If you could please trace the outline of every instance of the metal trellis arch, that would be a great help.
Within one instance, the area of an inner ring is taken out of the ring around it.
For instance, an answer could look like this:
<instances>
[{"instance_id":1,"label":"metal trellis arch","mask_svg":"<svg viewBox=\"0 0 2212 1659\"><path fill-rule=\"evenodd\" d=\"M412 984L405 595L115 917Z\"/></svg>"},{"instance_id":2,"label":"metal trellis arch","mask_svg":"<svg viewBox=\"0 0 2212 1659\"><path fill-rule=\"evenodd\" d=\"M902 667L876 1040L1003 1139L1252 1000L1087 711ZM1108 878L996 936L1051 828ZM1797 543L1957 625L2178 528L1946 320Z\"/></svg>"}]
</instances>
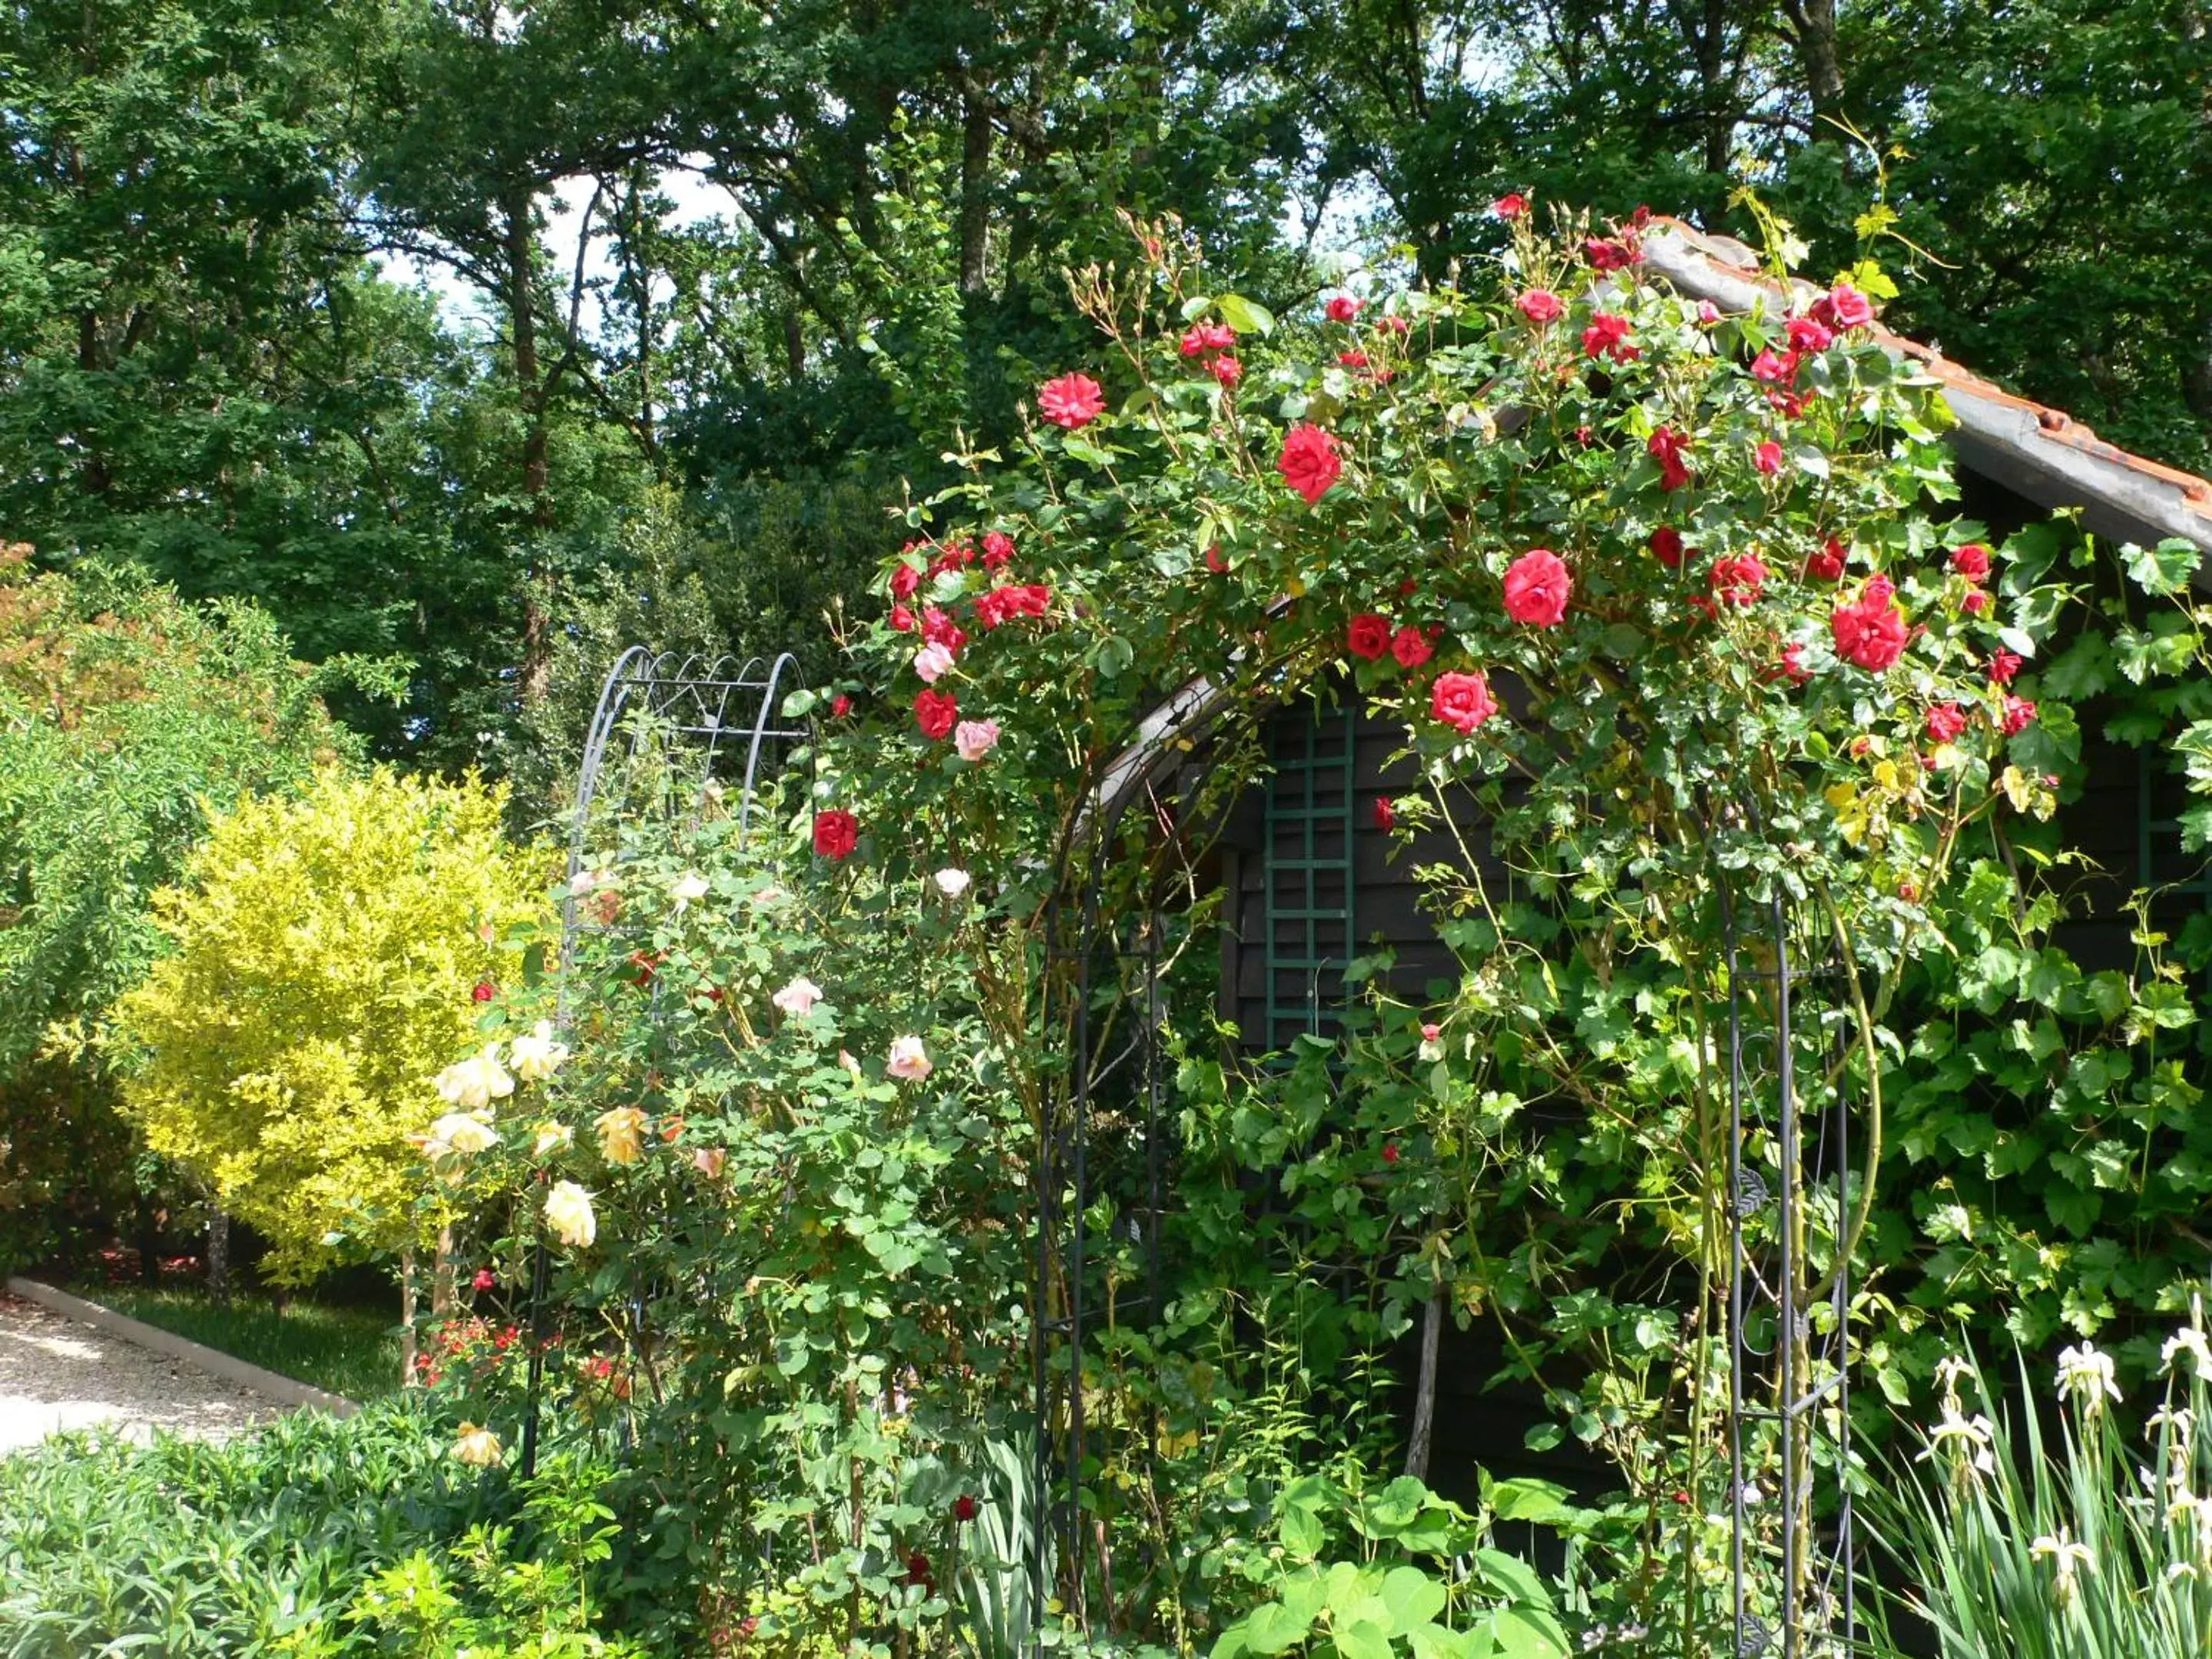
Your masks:
<instances>
[{"instance_id":1,"label":"metal trellis arch","mask_svg":"<svg viewBox=\"0 0 2212 1659\"><path fill-rule=\"evenodd\" d=\"M783 713L791 696L805 689L791 653L744 659L660 653L640 644L624 651L609 671L585 736L571 817L561 952L562 966L569 966L576 938L591 924L581 919L576 879L586 870L595 824L636 811L660 811L673 818L696 816L716 786L736 788L739 842L749 833L757 792L811 742L812 733L803 716ZM548 1316L546 1295L550 1259L541 1219L533 1255L531 1293L532 1339L520 1462L525 1480L534 1474ZM658 798L641 803L629 798L637 763L650 756L660 762L682 753L693 783L684 799L666 787L674 768L658 763L652 771ZM622 764L611 774L608 762L617 757Z\"/></svg>"}]
</instances>

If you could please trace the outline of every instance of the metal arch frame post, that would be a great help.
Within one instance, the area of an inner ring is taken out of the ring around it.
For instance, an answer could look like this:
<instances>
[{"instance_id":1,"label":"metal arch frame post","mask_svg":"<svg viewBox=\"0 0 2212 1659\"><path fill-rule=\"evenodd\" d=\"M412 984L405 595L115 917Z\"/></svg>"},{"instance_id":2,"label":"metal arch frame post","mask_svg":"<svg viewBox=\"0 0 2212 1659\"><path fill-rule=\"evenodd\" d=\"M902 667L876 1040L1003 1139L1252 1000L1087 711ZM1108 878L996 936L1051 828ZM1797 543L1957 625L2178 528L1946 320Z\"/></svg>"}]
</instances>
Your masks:
<instances>
[{"instance_id":1,"label":"metal arch frame post","mask_svg":"<svg viewBox=\"0 0 2212 1659\"><path fill-rule=\"evenodd\" d=\"M789 675L792 692L799 690L797 659L788 652L738 663L728 655L703 660L693 654L678 659L638 643L622 651L605 677L580 756L571 819L559 965L563 973L571 966L579 928L574 878L580 873L607 750L640 690L649 716L660 717L685 704L696 719L674 728L682 736L703 738L695 811L711 781L732 697L741 692L757 692L750 727L738 729L747 738L738 817L738 844L744 844L768 744L809 740L812 728L785 725L779 693ZM534 1478L538 1454L544 1357L549 1340L547 1292L550 1255L541 1207L535 1217L530 1291L531 1340L520 1461L522 1479ZM557 1006L562 1025L567 1024L568 992L563 982Z\"/></svg>"},{"instance_id":2,"label":"metal arch frame post","mask_svg":"<svg viewBox=\"0 0 2212 1659\"><path fill-rule=\"evenodd\" d=\"M1737 906L1725 876L1717 883L1727 987L1729 1278L1729 1310L1731 1630L1737 1659L1759 1659L1780 1639L1781 1659L1812 1659L1808 1642L1835 1644L1826 1651L1847 1651L1857 1638L1848 1384L1850 1261L1839 1257L1833 1266L1832 1370L1820 1379L1823 1360L1811 1341L1811 1306L1798 1306L1799 1237L1805 1218L1805 1148L1800 1120L1796 1031L1801 974L1792 966L1789 911L1778 888L1765 901L1775 961L1771 973L1745 974ZM1778 1432L1780 1468L1773 1494L1782 1516L1782 1584L1778 1632L1768 1629L1754 1608L1747 1556L1753 1531L1758 1475L1745 1444L1745 1425L1771 1422ZM1768 981L1773 995L1773 1079L1779 1190L1771 1194L1747 1158L1747 1102L1752 1095L1746 1064L1745 981ZM1813 1504L1820 1475L1820 1415L1832 1391L1834 1400L1835 1541L1832 1551L1820 1551ZM1832 1124L1840 1214L1848 1212L1850 1184L1850 1097L1838 1082L1832 1101L1821 1103L1822 1150ZM1772 1205L1780 1259L1770 1285L1746 1240L1746 1223ZM1769 1358L1774 1366L1772 1409L1747 1407L1747 1378ZM1774 1313L1776 1334L1771 1350L1759 1347L1747 1317L1763 1304ZM1799 1376L1800 1340L1810 1374Z\"/></svg>"}]
</instances>

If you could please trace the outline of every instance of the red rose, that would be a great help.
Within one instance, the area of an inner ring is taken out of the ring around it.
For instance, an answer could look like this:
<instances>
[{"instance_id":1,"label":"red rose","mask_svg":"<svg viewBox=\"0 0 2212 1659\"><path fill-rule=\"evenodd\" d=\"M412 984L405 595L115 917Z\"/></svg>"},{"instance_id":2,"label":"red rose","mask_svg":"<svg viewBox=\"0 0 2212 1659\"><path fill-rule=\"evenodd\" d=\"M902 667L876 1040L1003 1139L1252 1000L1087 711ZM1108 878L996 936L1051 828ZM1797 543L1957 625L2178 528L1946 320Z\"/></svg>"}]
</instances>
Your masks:
<instances>
[{"instance_id":1,"label":"red rose","mask_svg":"<svg viewBox=\"0 0 2212 1659\"><path fill-rule=\"evenodd\" d=\"M1515 621L1527 625L1549 627L1556 625L1564 618L1572 583L1565 564L1551 550L1534 549L1522 555L1510 564L1504 577L1504 600L1505 611Z\"/></svg>"},{"instance_id":2,"label":"red rose","mask_svg":"<svg viewBox=\"0 0 2212 1659\"><path fill-rule=\"evenodd\" d=\"M1243 371L1241 362L1234 356L1225 355L1215 357L1211 365L1211 371L1218 384L1226 388L1234 388L1241 380Z\"/></svg>"},{"instance_id":3,"label":"red rose","mask_svg":"<svg viewBox=\"0 0 2212 1659\"><path fill-rule=\"evenodd\" d=\"M479 1291L490 1291L495 1287L497 1279L489 1268L480 1268L474 1276L472 1281L473 1288Z\"/></svg>"},{"instance_id":4,"label":"red rose","mask_svg":"<svg viewBox=\"0 0 2212 1659\"><path fill-rule=\"evenodd\" d=\"M1326 304L1326 315L1329 320L1341 324L1350 324L1356 321L1365 302L1352 295L1340 294L1330 298Z\"/></svg>"},{"instance_id":5,"label":"red rose","mask_svg":"<svg viewBox=\"0 0 2212 1659\"><path fill-rule=\"evenodd\" d=\"M1463 733L1471 733L1495 714L1498 707L1484 674L1478 671L1471 672L1446 672L1438 677L1432 689L1431 713L1434 719Z\"/></svg>"},{"instance_id":6,"label":"red rose","mask_svg":"<svg viewBox=\"0 0 2212 1659\"><path fill-rule=\"evenodd\" d=\"M1290 487L1310 504L1316 503L1341 477L1342 463L1335 437L1311 423L1300 423L1286 434L1278 461L1278 470Z\"/></svg>"},{"instance_id":7,"label":"red rose","mask_svg":"<svg viewBox=\"0 0 2212 1659\"><path fill-rule=\"evenodd\" d=\"M1226 573L1230 568L1221 554L1218 544L1212 544L1206 550L1205 563L1208 570L1218 574Z\"/></svg>"},{"instance_id":8,"label":"red rose","mask_svg":"<svg viewBox=\"0 0 2212 1659\"><path fill-rule=\"evenodd\" d=\"M1962 608L1966 614L1978 616L1989 608L1990 597L1986 591L1976 586L1969 589L1962 597L1961 603Z\"/></svg>"},{"instance_id":9,"label":"red rose","mask_svg":"<svg viewBox=\"0 0 2212 1659\"><path fill-rule=\"evenodd\" d=\"M2009 650L2000 648L1993 652L1988 668L1988 678L1992 684L1998 685L2009 685L2022 665L2023 659Z\"/></svg>"},{"instance_id":10,"label":"red rose","mask_svg":"<svg viewBox=\"0 0 2212 1659\"><path fill-rule=\"evenodd\" d=\"M1373 820L1376 830L1386 832L1393 830L1395 822L1395 809L1392 800L1388 796L1378 796L1375 800L1373 807Z\"/></svg>"},{"instance_id":11,"label":"red rose","mask_svg":"<svg viewBox=\"0 0 2212 1659\"><path fill-rule=\"evenodd\" d=\"M1756 555L1725 556L1715 561L1710 576L1711 591L1717 602L1741 607L1748 607L1760 597L1768 572Z\"/></svg>"},{"instance_id":12,"label":"red rose","mask_svg":"<svg viewBox=\"0 0 2212 1659\"><path fill-rule=\"evenodd\" d=\"M1801 684L1812 678L1812 671L1804 665L1802 659L1803 645L1793 641L1785 647L1778 665L1779 674L1795 684Z\"/></svg>"},{"instance_id":13,"label":"red rose","mask_svg":"<svg viewBox=\"0 0 2212 1659\"><path fill-rule=\"evenodd\" d=\"M1647 443L1647 451L1661 465L1662 489L1670 491L1687 484L1692 476L1685 458L1688 447L1688 440L1668 426L1662 426L1652 434Z\"/></svg>"},{"instance_id":14,"label":"red rose","mask_svg":"<svg viewBox=\"0 0 2212 1659\"><path fill-rule=\"evenodd\" d=\"M838 808L817 811L814 818L812 836L814 850L818 854L834 860L842 860L850 855L857 845L857 819L849 812Z\"/></svg>"},{"instance_id":15,"label":"red rose","mask_svg":"<svg viewBox=\"0 0 2212 1659\"><path fill-rule=\"evenodd\" d=\"M1510 221L1524 216L1529 210L1529 200L1524 194L1517 191L1509 191L1493 201L1491 206L1491 212L1498 218Z\"/></svg>"},{"instance_id":16,"label":"red rose","mask_svg":"<svg viewBox=\"0 0 2212 1659\"><path fill-rule=\"evenodd\" d=\"M888 618L889 625L898 632L911 632L916 628L916 619L909 608L902 603L892 607Z\"/></svg>"},{"instance_id":17,"label":"red rose","mask_svg":"<svg viewBox=\"0 0 2212 1659\"><path fill-rule=\"evenodd\" d=\"M1846 550L1837 538L1830 538L1820 550L1808 557L1805 574L1810 579L1832 582L1841 580L1845 567Z\"/></svg>"},{"instance_id":18,"label":"red rose","mask_svg":"<svg viewBox=\"0 0 2212 1659\"><path fill-rule=\"evenodd\" d=\"M982 538L982 562L987 568L995 570L1002 568L1011 562L1016 551L1015 544L1010 537L1002 532L992 531Z\"/></svg>"},{"instance_id":19,"label":"red rose","mask_svg":"<svg viewBox=\"0 0 2212 1659\"><path fill-rule=\"evenodd\" d=\"M1631 324L1626 317L1601 312L1594 314L1591 324L1583 330L1582 336L1583 350L1587 356L1608 357L1616 362L1633 361L1641 355L1639 348L1629 343Z\"/></svg>"},{"instance_id":20,"label":"red rose","mask_svg":"<svg viewBox=\"0 0 2212 1659\"><path fill-rule=\"evenodd\" d=\"M1930 740L1939 744L1953 742L1962 734L1967 723L1967 716L1960 707L1952 702L1933 707L1926 716L1925 729Z\"/></svg>"},{"instance_id":21,"label":"red rose","mask_svg":"<svg viewBox=\"0 0 2212 1659\"><path fill-rule=\"evenodd\" d=\"M1337 360L1340 366L1352 369L1364 369L1369 367L1370 359L1364 351L1355 349L1339 353Z\"/></svg>"},{"instance_id":22,"label":"red rose","mask_svg":"<svg viewBox=\"0 0 2212 1659\"><path fill-rule=\"evenodd\" d=\"M833 699L830 711L833 718L842 719L849 714L852 706L851 697L847 694L838 692Z\"/></svg>"},{"instance_id":23,"label":"red rose","mask_svg":"<svg viewBox=\"0 0 2212 1659\"><path fill-rule=\"evenodd\" d=\"M1761 349L1752 363L1750 372L1756 380L1772 385L1786 385L1795 379L1799 366L1795 351L1778 355L1771 349Z\"/></svg>"},{"instance_id":24,"label":"red rose","mask_svg":"<svg viewBox=\"0 0 2212 1659\"><path fill-rule=\"evenodd\" d=\"M1788 325L1788 340L1792 351L1816 353L1825 349L1832 343L1833 336L1830 329L1815 319L1808 316L1791 319Z\"/></svg>"},{"instance_id":25,"label":"red rose","mask_svg":"<svg viewBox=\"0 0 2212 1659\"><path fill-rule=\"evenodd\" d=\"M894 599L903 600L911 597L918 588L922 573L918 568L902 559L894 568L888 589Z\"/></svg>"},{"instance_id":26,"label":"red rose","mask_svg":"<svg viewBox=\"0 0 2212 1659\"><path fill-rule=\"evenodd\" d=\"M953 1507L953 1515L957 1522L964 1523L974 1521L978 1514L979 1506L974 1496L963 1493L956 1498Z\"/></svg>"},{"instance_id":27,"label":"red rose","mask_svg":"<svg viewBox=\"0 0 2212 1659\"><path fill-rule=\"evenodd\" d=\"M1407 623L1399 628L1391 640L1392 654L1401 667L1409 671L1423 665L1432 656L1432 646L1421 629Z\"/></svg>"},{"instance_id":28,"label":"red rose","mask_svg":"<svg viewBox=\"0 0 2212 1659\"><path fill-rule=\"evenodd\" d=\"M1971 582L1978 583L1988 578L1990 568L1990 555L1986 546L1978 543L1969 543L1960 546L1952 552L1950 562L1953 570Z\"/></svg>"},{"instance_id":29,"label":"red rose","mask_svg":"<svg viewBox=\"0 0 2212 1659\"><path fill-rule=\"evenodd\" d=\"M471 997L473 1001L479 1004L489 1002L496 995L497 988L495 983L487 980L479 981L472 988Z\"/></svg>"},{"instance_id":30,"label":"red rose","mask_svg":"<svg viewBox=\"0 0 2212 1659\"><path fill-rule=\"evenodd\" d=\"M1550 290L1536 289L1521 294L1515 304L1531 325L1544 326L1555 320L1564 313L1565 307L1559 297Z\"/></svg>"},{"instance_id":31,"label":"red rose","mask_svg":"<svg viewBox=\"0 0 2212 1659\"><path fill-rule=\"evenodd\" d=\"M1391 628L1386 618L1373 613L1363 613L1352 618L1347 631L1347 647L1354 654L1366 660L1376 660L1391 647Z\"/></svg>"},{"instance_id":32,"label":"red rose","mask_svg":"<svg viewBox=\"0 0 2212 1659\"><path fill-rule=\"evenodd\" d=\"M953 621L948 613L935 605L926 608L922 619L921 630L925 641L941 645L956 655L966 641L967 635Z\"/></svg>"},{"instance_id":33,"label":"red rose","mask_svg":"<svg viewBox=\"0 0 2212 1659\"><path fill-rule=\"evenodd\" d=\"M1398 315L1386 315L1378 319L1375 326L1378 331L1395 333L1402 337L1410 331L1410 323L1407 318Z\"/></svg>"},{"instance_id":34,"label":"red rose","mask_svg":"<svg viewBox=\"0 0 2212 1659\"><path fill-rule=\"evenodd\" d=\"M939 691L933 687L925 689L916 696L915 713L918 726L925 737L932 740L941 740L951 734L958 720L958 708L956 696L950 693Z\"/></svg>"},{"instance_id":35,"label":"red rose","mask_svg":"<svg viewBox=\"0 0 2212 1659\"><path fill-rule=\"evenodd\" d=\"M1832 632L1837 653L1841 659L1869 672L1881 672L1893 664L1901 654L1910 635L1905 621L1893 602L1893 589L1884 577L1869 577L1858 599L1838 608L1832 616Z\"/></svg>"},{"instance_id":36,"label":"red rose","mask_svg":"<svg viewBox=\"0 0 2212 1659\"><path fill-rule=\"evenodd\" d=\"M1179 343L1180 354L1186 358L1194 358L1203 355L1207 349L1204 329L1199 325L1192 325L1181 337Z\"/></svg>"},{"instance_id":37,"label":"red rose","mask_svg":"<svg viewBox=\"0 0 2212 1659\"><path fill-rule=\"evenodd\" d=\"M1778 442L1771 440L1761 442L1757 447L1754 456L1754 465L1759 473L1770 476L1778 473L1783 465L1784 453Z\"/></svg>"},{"instance_id":38,"label":"red rose","mask_svg":"<svg viewBox=\"0 0 2212 1659\"><path fill-rule=\"evenodd\" d=\"M2037 706L2033 701L2008 694L2003 700L2002 709L2002 726L2004 735L2009 738L2019 733L2037 718Z\"/></svg>"},{"instance_id":39,"label":"red rose","mask_svg":"<svg viewBox=\"0 0 2212 1659\"><path fill-rule=\"evenodd\" d=\"M1586 449L1592 446L1594 440L1594 431L1590 426L1585 424L1576 427L1573 435L1580 447Z\"/></svg>"},{"instance_id":40,"label":"red rose","mask_svg":"<svg viewBox=\"0 0 2212 1659\"><path fill-rule=\"evenodd\" d=\"M1068 430L1077 430L1092 422L1104 409L1103 389L1096 380L1079 373L1070 373L1042 384L1037 390L1039 407L1046 419Z\"/></svg>"},{"instance_id":41,"label":"red rose","mask_svg":"<svg viewBox=\"0 0 2212 1659\"><path fill-rule=\"evenodd\" d=\"M1381 1155L1385 1163L1395 1164L1400 1161L1401 1154L1398 1146L1394 1142L1387 1142L1382 1148Z\"/></svg>"},{"instance_id":42,"label":"red rose","mask_svg":"<svg viewBox=\"0 0 2212 1659\"><path fill-rule=\"evenodd\" d=\"M1680 568L1686 552L1681 533L1673 526L1662 525L1653 531L1648 541L1648 547L1663 567L1671 569Z\"/></svg>"},{"instance_id":43,"label":"red rose","mask_svg":"<svg viewBox=\"0 0 2212 1659\"><path fill-rule=\"evenodd\" d=\"M1618 239L1585 239L1584 255L1593 268L1600 271L1609 271L1625 268L1638 262L1642 256L1632 238L1625 237Z\"/></svg>"}]
</instances>

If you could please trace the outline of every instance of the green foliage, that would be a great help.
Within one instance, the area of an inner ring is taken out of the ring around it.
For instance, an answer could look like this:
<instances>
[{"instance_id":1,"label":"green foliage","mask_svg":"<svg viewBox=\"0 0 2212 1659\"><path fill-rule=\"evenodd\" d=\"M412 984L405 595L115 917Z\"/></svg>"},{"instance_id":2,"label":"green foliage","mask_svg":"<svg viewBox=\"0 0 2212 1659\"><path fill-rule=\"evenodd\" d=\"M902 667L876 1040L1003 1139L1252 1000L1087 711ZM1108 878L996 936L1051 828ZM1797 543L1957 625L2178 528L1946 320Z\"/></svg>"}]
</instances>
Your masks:
<instances>
[{"instance_id":1,"label":"green foliage","mask_svg":"<svg viewBox=\"0 0 2212 1659\"><path fill-rule=\"evenodd\" d=\"M113 1111L112 1082L93 1048L116 1000L164 948L149 903L205 831L209 815L251 793L289 791L305 782L316 764L349 758L356 745L326 717L318 693L332 684L389 685L380 665L341 662L316 676L301 668L266 615L239 602L198 608L131 570L87 566L72 575L33 574L21 547L0 551L0 1133L11 1146L0 1180L0 1255L27 1260L127 1198L130 1141Z\"/></svg>"},{"instance_id":2,"label":"green foliage","mask_svg":"<svg viewBox=\"0 0 2212 1659\"><path fill-rule=\"evenodd\" d=\"M454 1462L452 1419L418 1393L379 1403L345 1420L301 1412L223 1446L159 1437L150 1447L70 1437L0 1461L0 1650L21 1659L73 1659L94 1651L149 1650L179 1659L259 1652L325 1659L388 1654L450 1656L465 1637L477 1654L528 1659L630 1651L593 1637L596 1586L587 1581L605 1552L604 1468L562 1457L526 1495ZM393 1596L410 1586L442 1609L439 1626L427 1631Z\"/></svg>"},{"instance_id":3,"label":"green foliage","mask_svg":"<svg viewBox=\"0 0 2212 1659\"><path fill-rule=\"evenodd\" d=\"M2055 1445L2045 1431L2046 1392L2025 1352L2015 1352L2018 1391L2005 1396L1970 1358L1946 1366L1940 1420L1919 1431L1917 1456L1892 1462L1867 1498L1876 1535L1897 1570L1886 1603L1896 1626L1933 1637L1943 1659L2181 1659L2212 1643L2212 1510L2203 1495L2212 1479L2206 1412L2212 1407L2212 1366L2200 1303L2161 1355L2165 1382L2158 1409L2136 1422L2113 1403L2109 1361L2086 1344L2061 1356L2056 1395L2063 1401Z\"/></svg>"},{"instance_id":4,"label":"green foliage","mask_svg":"<svg viewBox=\"0 0 2212 1659\"><path fill-rule=\"evenodd\" d=\"M380 771L358 778L326 771L299 800L247 799L221 817L185 864L182 884L159 895L156 917L173 947L119 1007L119 1040L139 1058L126 1084L126 1105L152 1146L207 1182L220 1203L272 1239L271 1272L300 1281L335 1260L417 1245L429 1220L416 1211L422 1164L411 1144L440 1113L431 1079L474 1028L474 987L522 972L514 933L541 915L541 867L501 836L503 795L473 781L447 786Z\"/></svg>"}]
</instances>

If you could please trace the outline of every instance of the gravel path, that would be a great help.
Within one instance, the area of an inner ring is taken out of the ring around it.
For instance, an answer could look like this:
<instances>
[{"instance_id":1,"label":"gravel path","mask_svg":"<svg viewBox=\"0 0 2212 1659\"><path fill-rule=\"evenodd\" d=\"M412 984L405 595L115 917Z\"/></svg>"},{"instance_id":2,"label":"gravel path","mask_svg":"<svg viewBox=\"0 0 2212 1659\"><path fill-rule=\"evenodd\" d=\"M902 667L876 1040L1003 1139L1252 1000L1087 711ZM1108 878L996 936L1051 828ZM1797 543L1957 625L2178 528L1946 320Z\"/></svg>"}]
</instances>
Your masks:
<instances>
[{"instance_id":1,"label":"gravel path","mask_svg":"<svg viewBox=\"0 0 2212 1659\"><path fill-rule=\"evenodd\" d=\"M258 1394L234 1386L192 1366L69 1319L0 1291L0 1454L33 1443L58 1431L105 1426L143 1443L155 1427L209 1440L221 1439L281 1415L286 1407Z\"/></svg>"}]
</instances>

